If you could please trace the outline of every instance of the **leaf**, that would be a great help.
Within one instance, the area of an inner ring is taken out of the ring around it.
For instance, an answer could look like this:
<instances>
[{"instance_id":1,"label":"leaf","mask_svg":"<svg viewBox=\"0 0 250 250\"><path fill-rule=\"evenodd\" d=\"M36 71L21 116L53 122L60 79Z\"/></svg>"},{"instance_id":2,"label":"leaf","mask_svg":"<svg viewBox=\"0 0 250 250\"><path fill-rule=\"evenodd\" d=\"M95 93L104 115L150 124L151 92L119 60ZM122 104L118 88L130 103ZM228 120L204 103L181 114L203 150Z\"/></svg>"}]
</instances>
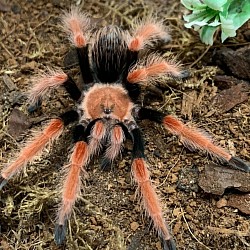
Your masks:
<instances>
[{"instance_id":1,"label":"leaf","mask_svg":"<svg viewBox=\"0 0 250 250\"><path fill-rule=\"evenodd\" d=\"M218 28L218 26L214 27L215 26L204 26L203 28L202 26L200 33L200 37L203 43L204 43L208 45L212 45L213 43L214 34Z\"/></svg>"},{"instance_id":2,"label":"leaf","mask_svg":"<svg viewBox=\"0 0 250 250\"><path fill-rule=\"evenodd\" d=\"M240 27L246 22L250 19L250 1L243 3L243 4L241 8L238 7L236 11L234 8L234 11L230 9L229 11L233 13L238 12L238 13L233 19L234 27L236 30Z\"/></svg>"},{"instance_id":3,"label":"leaf","mask_svg":"<svg viewBox=\"0 0 250 250\"><path fill-rule=\"evenodd\" d=\"M222 42L224 42L228 37L232 37L236 36L236 29L234 28L234 24L232 19L228 19L224 18L221 14L220 16L221 24L221 31L222 29L221 38Z\"/></svg>"},{"instance_id":4,"label":"leaf","mask_svg":"<svg viewBox=\"0 0 250 250\"><path fill-rule=\"evenodd\" d=\"M216 16L214 20L214 21L209 23L208 26L215 26L213 27L218 26L222 23L219 21L219 16Z\"/></svg>"},{"instance_id":5,"label":"leaf","mask_svg":"<svg viewBox=\"0 0 250 250\"><path fill-rule=\"evenodd\" d=\"M204 3L210 8L214 10L223 11L223 5L224 5L229 1L227 0L203 0Z\"/></svg>"},{"instance_id":6,"label":"leaf","mask_svg":"<svg viewBox=\"0 0 250 250\"><path fill-rule=\"evenodd\" d=\"M194 25L203 26L208 24L209 22L210 21L216 17L217 13L216 11L212 10L208 11L199 11L195 12L194 10L193 14L187 15L183 17L185 21L189 22L185 24L185 27L190 28Z\"/></svg>"},{"instance_id":7,"label":"leaf","mask_svg":"<svg viewBox=\"0 0 250 250\"><path fill-rule=\"evenodd\" d=\"M192 11L192 13L183 17L186 22L184 25L188 28L193 28L200 33L201 40L207 44L213 44L213 36L216 29L221 25L221 39L223 43L228 37L232 37L236 36L236 30L240 27L246 22L250 19L250 0L181 0L181 3L188 9Z\"/></svg>"},{"instance_id":8,"label":"leaf","mask_svg":"<svg viewBox=\"0 0 250 250\"><path fill-rule=\"evenodd\" d=\"M206 5L204 4L199 0L181 0L182 5L184 5L187 9L192 10L201 10L206 8Z\"/></svg>"}]
</instances>

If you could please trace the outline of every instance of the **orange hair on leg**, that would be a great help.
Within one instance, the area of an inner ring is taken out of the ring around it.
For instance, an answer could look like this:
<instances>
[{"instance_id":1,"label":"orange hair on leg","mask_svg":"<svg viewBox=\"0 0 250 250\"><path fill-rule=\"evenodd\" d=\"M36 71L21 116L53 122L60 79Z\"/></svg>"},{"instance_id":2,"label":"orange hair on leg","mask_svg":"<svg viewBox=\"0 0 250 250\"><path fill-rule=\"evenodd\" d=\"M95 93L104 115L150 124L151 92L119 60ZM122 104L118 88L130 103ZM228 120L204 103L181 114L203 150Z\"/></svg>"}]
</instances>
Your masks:
<instances>
[{"instance_id":1,"label":"orange hair on leg","mask_svg":"<svg viewBox=\"0 0 250 250\"><path fill-rule=\"evenodd\" d=\"M106 127L102 121L97 121L93 127L90 136L89 147L89 151L90 155L92 155L96 153L100 150L102 141L104 138L106 134Z\"/></svg>"},{"instance_id":2,"label":"orange hair on leg","mask_svg":"<svg viewBox=\"0 0 250 250\"><path fill-rule=\"evenodd\" d=\"M183 72L179 69L178 64L174 63L174 61L170 61L170 62L166 61L165 59L155 55L151 55L147 61L143 61L140 63L136 64L134 68L132 68L128 74L127 79L128 83L136 83L148 81L163 75L171 75L177 77Z\"/></svg>"},{"instance_id":3,"label":"orange hair on leg","mask_svg":"<svg viewBox=\"0 0 250 250\"><path fill-rule=\"evenodd\" d=\"M110 141L110 145L107 149L105 153L105 158L109 159L109 160L113 161L117 155L118 155L121 149L121 147L125 137L122 129L120 126L116 126L111 130Z\"/></svg>"},{"instance_id":4,"label":"orange hair on leg","mask_svg":"<svg viewBox=\"0 0 250 250\"><path fill-rule=\"evenodd\" d=\"M49 69L48 72L41 75L33 78L33 87L30 89L28 94L29 96L30 103L33 104L35 103L48 92L53 89L57 88L67 81L68 80L68 76L61 70L55 70Z\"/></svg>"},{"instance_id":5,"label":"orange hair on leg","mask_svg":"<svg viewBox=\"0 0 250 250\"><path fill-rule=\"evenodd\" d=\"M138 25L128 46L131 51L138 51L141 49L154 38L161 38L166 40L170 40L170 36L161 22L158 22L152 19L153 20L149 20L146 22Z\"/></svg>"},{"instance_id":6,"label":"orange hair on leg","mask_svg":"<svg viewBox=\"0 0 250 250\"><path fill-rule=\"evenodd\" d=\"M147 168L147 165L143 158L137 158L133 160L132 166L132 170L134 177L134 178L138 185L138 188L142 198L143 204L150 218L152 218L152 219L154 226L160 235L162 235L165 240L168 241L172 238L171 237L169 231L165 223L160 202L158 197L152 184L150 178L150 174Z\"/></svg>"},{"instance_id":7,"label":"orange hair on leg","mask_svg":"<svg viewBox=\"0 0 250 250\"><path fill-rule=\"evenodd\" d=\"M188 127L183 123L174 117L170 115L168 115L163 119L163 123L166 129L168 129L170 132L179 136L184 145L192 150L197 149L204 150L211 154L219 159L223 159L227 161L229 161L232 157L227 151L220 147L215 145L213 142L211 138L204 133L197 129Z\"/></svg>"},{"instance_id":8,"label":"orange hair on leg","mask_svg":"<svg viewBox=\"0 0 250 250\"><path fill-rule=\"evenodd\" d=\"M50 141L54 141L61 133L63 128L63 123L61 119L53 119L49 124L42 132L42 133L36 136L34 140L28 143L27 144L25 148L20 152L20 156L12 163L8 166L3 169L1 173L1 175L4 179L8 180L10 178L22 168L26 163L31 162L36 155L41 152Z\"/></svg>"},{"instance_id":9,"label":"orange hair on leg","mask_svg":"<svg viewBox=\"0 0 250 250\"><path fill-rule=\"evenodd\" d=\"M66 32L70 35L70 40L77 48L81 48L85 46L86 46L87 42L86 34L85 34L89 28L90 22L89 18L85 15L80 12L77 8L72 8L70 12L65 12L65 13L62 18L63 27Z\"/></svg>"},{"instance_id":10,"label":"orange hair on leg","mask_svg":"<svg viewBox=\"0 0 250 250\"><path fill-rule=\"evenodd\" d=\"M73 152L70 159L70 164L66 166L68 170L65 180L64 180L62 196L62 203L59 209L58 219L58 223L59 225L63 225L65 224L65 220L67 220L70 215L75 202L80 191L80 186L81 182L80 177L81 171L85 177L86 175L86 171L82 168L87 165L89 158L88 150L86 142L80 141L75 144L75 146Z\"/></svg>"}]
</instances>

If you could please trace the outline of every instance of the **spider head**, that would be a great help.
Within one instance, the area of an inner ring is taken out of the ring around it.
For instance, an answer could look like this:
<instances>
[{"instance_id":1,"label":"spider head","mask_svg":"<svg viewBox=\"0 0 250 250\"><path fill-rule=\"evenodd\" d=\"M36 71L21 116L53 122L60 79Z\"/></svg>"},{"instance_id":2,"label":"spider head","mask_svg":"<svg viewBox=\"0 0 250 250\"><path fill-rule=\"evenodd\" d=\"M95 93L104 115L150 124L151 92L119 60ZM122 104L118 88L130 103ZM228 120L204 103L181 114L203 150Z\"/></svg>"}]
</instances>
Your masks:
<instances>
[{"instance_id":1,"label":"spider head","mask_svg":"<svg viewBox=\"0 0 250 250\"><path fill-rule=\"evenodd\" d=\"M105 100L103 101L105 102L100 104L101 108L102 109L104 114L108 115L112 114L112 113L114 110L115 105L114 103L107 100Z\"/></svg>"},{"instance_id":2,"label":"spider head","mask_svg":"<svg viewBox=\"0 0 250 250\"><path fill-rule=\"evenodd\" d=\"M131 115L131 111L133 107L133 104L130 99L127 92L121 85L115 84L95 84L86 92L80 108L82 109L86 118L92 120L100 118L108 119L112 119L120 121L124 121L126 119L130 119Z\"/></svg>"}]
</instances>

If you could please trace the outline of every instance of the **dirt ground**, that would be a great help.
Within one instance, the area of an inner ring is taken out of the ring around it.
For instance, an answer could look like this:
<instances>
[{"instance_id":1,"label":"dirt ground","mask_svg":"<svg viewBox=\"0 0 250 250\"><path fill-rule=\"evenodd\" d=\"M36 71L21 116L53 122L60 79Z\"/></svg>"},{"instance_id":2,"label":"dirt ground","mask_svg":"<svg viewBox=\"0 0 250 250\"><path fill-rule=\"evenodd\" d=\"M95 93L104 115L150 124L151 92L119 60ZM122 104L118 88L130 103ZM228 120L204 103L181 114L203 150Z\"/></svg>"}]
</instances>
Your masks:
<instances>
[{"instance_id":1,"label":"dirt ground","mask_svg":"<svg viewBox=\"0 0 250 250\"><path fill-rule=\"evenodd\" d=\"M213 104L215 96L226 88L213 81L216 74L225 74L213 63L212 56L222 46L218 40L209 48L200 42L197 33L184 28L182 17L184 11L177 0L149 2L145 0L127 1L95 1L90 0L61 1L57 0L47 1L24 0L18 1L10 0L7 7L1 0L0 5L0 131L0 156L1 168L10 161L15 153L20 151L23 144L30 136L30 130L40 130L48 120L74 104L63 90L57 91L44 102L41 109L29 116L27 111L28 103L24 94L30 87L32 77L48 67L63 67L64 57L71 47L60 26L60 15L72 5L77 5L91 16L95 25L118 24L126 28L132 25L135 17L143 18L155 12L170 28L173 41L162 48L162 53L172 56L176 56L191 73L191 77L184 81L160 83L162 95L149 93L147 89L143 98L144 105L165 112L173 113L187 123L192 123L210 133L220 145L245 160L250 161L250 106L249 89L245 99L226 111L221 112ZM211 159L202 153L191 152L183 147L178 138L169 134L162 126L143 121L140 125L145 137L146 153L152 175L152 179L157 187L162 201L166 219L172 231L178 249L198 250L209 249L237 250L250 249L250 217L238 209L228 206L220 206L218 201L228 200L230 195L240 193L234 189L227 189L223 195L216 195L205 193L198 184L200 175L207 164L211 163ZM122 156L114 164L112 171L106 172L101 171L98 162L91 164L88 169L89 176L83 187L82 194L77 203L70 221L66 245L61 249L126 249L130 250L141 249L162 250L160 241L134 195L136 188L131 180L131 146L126 145ZM26 168L23 174L10 180L0 193L0 249L59 249L55 244L53 238L57 206L60 201L59 188L61 168L67 161L67 156L71 146L71 131L69 127L49 151ZM250 44L241 32L238 36L226 42L223 47L230 46L234 50ZM11 115L15 117L13 110L22 116L22 128L9 124ZM190 103L190 97L196 97L196 102ZM76 80L78 71L76 66Z\"/></svg>"}]
</instances>

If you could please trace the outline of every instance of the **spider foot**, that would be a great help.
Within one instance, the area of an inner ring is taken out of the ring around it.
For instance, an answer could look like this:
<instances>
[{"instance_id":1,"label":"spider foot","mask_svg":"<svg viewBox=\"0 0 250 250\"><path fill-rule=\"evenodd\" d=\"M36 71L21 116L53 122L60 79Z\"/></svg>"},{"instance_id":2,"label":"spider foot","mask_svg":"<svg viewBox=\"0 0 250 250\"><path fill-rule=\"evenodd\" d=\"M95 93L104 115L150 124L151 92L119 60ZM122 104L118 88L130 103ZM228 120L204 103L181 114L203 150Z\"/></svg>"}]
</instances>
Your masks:
<instances>
[{"instance_id":1,"label":"spider foot","mask_svg":"<svg viewBox=\"0 0 250 250\"><path fill-rule=\"evenodd\" d=\"M54 236L54 238L56 245L63 245L63 244L65 241L67 230L66 222L65 224L61 225L63 224L56 224Z\"/></svg>"},{"instance_id":2,"label":"spider foot","mask_svg":"<svg viewBox=\"0 0 250 250\"><path fill-rule=\"evenodd\" d=\"M28 111L30 114L34 112L38 109L39 109L42 104L42 102L41 97L38 101L33 104L32 104L28 107Z\"/></svg>"},{"instance_id":3,"label":"spider foot","mask_svg":"<svg viewBox=\"0 0 250 250\"><path fill-rule=\"evenodd\" d=\"M230 167L246 172L250 172L250 163L248 162L246 162L241 159L237 157L231 157L231 158L228 162Z\"/></svg>"},{"instance_id":4,"label":"spider foot","mask_svg":"<svg viewBox=\"0 0 250 250\"><path fill-rule=\"evenodd\" d=\"M6 179L1 176L0 177L0 190L2 190L2 189L7 183L8 182L7 179Z\"/></svg>"},{"instance_id":5,"label":"spider foot","mask_svg":"<svg viewBox=\"0 0 250 250\"><path fill-rule=\"evenodd\" d=\"M166 240L162 237L160 237L162 244L163 250L175 250L177 249L176 246L175 242L172 238L168 240Z\"/></svg>"},{"instance_id":6,"label":"spider foot","mask_svg":"<svg viewBox=\"0 0 250 250\"><path fill-rule=\"evenodd\" d=\"M182 70L178 75L178 78L183 79L188 78L190 75L190 71L186 70Z\"/></svg>"},{"instance_id":7,"label":"spider foot","mask_svg":"<svg viewBox=\"0 0 250 250\"><path fill-rule=\"evenodd\" d=\"M105 158L104 157L101 161L101 170L106 171L110 171L111 169L112 163L109 159Z\"/></svg>"}]
</instances>

